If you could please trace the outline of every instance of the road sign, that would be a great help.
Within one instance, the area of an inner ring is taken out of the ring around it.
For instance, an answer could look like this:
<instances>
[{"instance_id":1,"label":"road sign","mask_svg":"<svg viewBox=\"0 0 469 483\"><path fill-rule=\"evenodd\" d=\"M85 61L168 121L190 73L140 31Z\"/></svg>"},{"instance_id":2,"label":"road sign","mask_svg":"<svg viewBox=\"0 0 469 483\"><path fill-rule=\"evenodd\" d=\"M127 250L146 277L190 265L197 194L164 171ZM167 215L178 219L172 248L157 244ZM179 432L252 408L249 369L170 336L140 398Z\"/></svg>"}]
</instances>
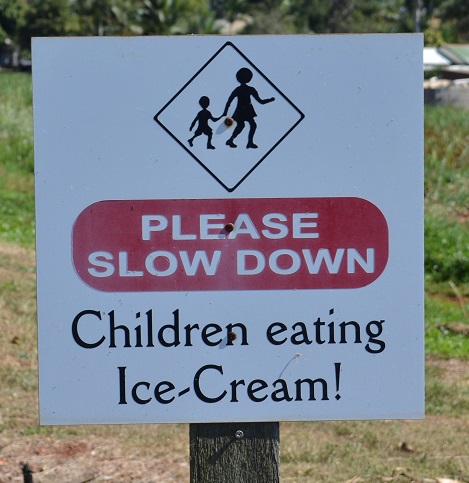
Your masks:
<instances>
[{"instance_id":1,"label":"road sign","mask_svg":"<svg viewBox=\"0 0 469 483\"><path fill-rule=\"evenodd\" d=\"M155 116L155 120L197 161L223 186L230 192L237 188L257 166L270 154L301 121L304 115L282 91L245 55L231 42L226 42L171 99ZM199 119L193 118L199 129L187 142L187 123L181 122L180 113L186 111L190 105L195 111L197 105L196 101L208 104L199 111L213 116L204 121L211 141L214 137L209 121L217 126L214 134L220 146L218 148L209 140L207 147L199 140L194 139L204 133ZM249 135L244 142L247 150L239 149L234 140L238 137L236 130L237 125L242 130L253 132L251 141ZM218 108L221 118L214 117L208 109L209 105ZM270 104L267 108L254 109L251 97L261 105ZM226 117L233 101L237 104L233 114L234 118ZM203 92L216 94L209 96L198 96ZM261 129L257 130L257 123L261 123ZM263 93L265 98L259 97L259 92ZM259 145L254 142L255 134ZM244 99L248 103L243 106Z\"/></svg>"},{"instance_id":2,"label":"road sign","mask_svg":"<svg viewBox=\"0 0 469 483\"><path fill-rule=\"evenodd\" d=\"M421 35L386 35L223 37L86 38L35 39L33 44L40 405L42 424L250 421L419 418L423 416L423 202L422 39Z\"/></svg>"}]
</instances>

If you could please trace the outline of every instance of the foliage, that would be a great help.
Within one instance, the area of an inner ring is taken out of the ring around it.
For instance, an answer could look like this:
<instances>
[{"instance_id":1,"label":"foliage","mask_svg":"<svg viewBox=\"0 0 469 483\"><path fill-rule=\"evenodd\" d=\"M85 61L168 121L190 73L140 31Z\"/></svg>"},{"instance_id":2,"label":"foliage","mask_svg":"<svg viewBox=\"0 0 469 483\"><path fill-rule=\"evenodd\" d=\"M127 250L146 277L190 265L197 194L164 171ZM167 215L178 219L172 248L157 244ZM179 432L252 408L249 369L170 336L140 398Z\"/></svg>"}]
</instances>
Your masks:
<instances>
[{"instance_id":1,"label":"foliage","mask_svg":"<svg viewBox=\"0 0 469 483\"><path fill-rule=\"evenodd\" d=\"M442 18L449 24L453 34L456 39L461 42L469 42L469 3L465 0L444 0L441 5L442 14Z\"/></svg>"},{"instance_id":2,"label":"foliage","mask_svg":"<svg viewBox=\"0 0 469 483\"><path fill-rule=\"evenodd\" d=\"M138 22L142 29L142 33L146 35L165 34L210 33L216 33L213 24L215 19L214 14L210 12L208 4L205 0L144 0L141 6L138 10Z\"/></svg>"},{"instance_id":3,"label":"foliage","mask_svg":"<svg viewBox=\"0 0 469 483\"><path fill-rule=\"evenodd\" d=\"M74 0L73 4L73 9L78 17L78 33L82 35L94 36L111 35L121 35L125 34L125 26L128 26L128 15L124 15L129 11L123 8L122 1L100 0Z\"/></svg>"},{"instance_id":4,"label":"foliage","mask_svg":"<svg viewBox=\"0 0 469 483\"><path fill-rule=\"evenodd\" d=\"M205 0L74 0L73 7L78 19L79 24L78 35L140 35L202 33L213 33L212 25L214 18Z\"/></svg>"},{"instance_id":5,"label":"foliage","mask_svg":"<svg viewBox=\"0 0 469 483\"><path fill-rule=\"evenodd\" d=\"M295 19L295 24L299 32L334 33L353 31L349 29L354 23L357 14L362 9L356 7L356 2L352 0L341 0L334 2L325 2L321 0L290 0L288 3L288 11ZM370 7L365 7L366 10Z\"/></svg>"},{"instance_id":6,"label":"foliage","mask_svg":"<svg viewBox=\"0 0 469 483\"><path fill-rule=\"evenodd\" d=\"M64 36L73 33L73 14L68 0L29 0L27 9L25 15L25 22L20 31L19 35L20 47L26 49L30 48L30 42L32 37L47 36Z\"/></svg>"},{"instance_id":7,"label":"foliage","mask_svg":"<svg viewBox=\"0 0 469 483\"><path fill-rule=\"evenodd\" d=\"M372 33L424 31L426 40L430 45L469 40L469 5L466 0L226 0L0 0L0 45L6 41L24 50L28 50L31 36L102 35L154 35L219 33L220 26L242 20L235 32L254 34L313 33Z\"/></svg>"},{"instance_id":8,"label":"foliage","mask_svg":"<svg viewBox=\"0 0 469 483\"><path fill-rule=\"evenodd\" d=\"M8 39L15 41L18 39L19 30L24 26L26 20L25 17L27 10L27 5L26 0L0 0L0 43L4 42Z\"/></svg>"}]
</instances>

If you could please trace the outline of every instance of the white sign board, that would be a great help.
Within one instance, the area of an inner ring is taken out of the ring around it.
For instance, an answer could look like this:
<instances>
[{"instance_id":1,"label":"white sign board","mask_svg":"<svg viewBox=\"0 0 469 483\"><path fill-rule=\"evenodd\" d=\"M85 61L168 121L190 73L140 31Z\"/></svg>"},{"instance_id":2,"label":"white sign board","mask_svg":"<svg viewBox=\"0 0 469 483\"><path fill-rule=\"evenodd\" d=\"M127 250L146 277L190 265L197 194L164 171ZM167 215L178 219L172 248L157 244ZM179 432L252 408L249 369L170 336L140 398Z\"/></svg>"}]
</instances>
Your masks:
<instances>
[{"instance_id":1,"label":"white sign board","mask_svg":"<svg viewBox=\"0 0 469 483\"><path fill-rule=\"evenodd\" d=\"M101 38L34 39L33 52L40 397L41 424L194 422L418 418L424 416L423 343L423 170L422 35Z\"/></svg>"}]
</instances>

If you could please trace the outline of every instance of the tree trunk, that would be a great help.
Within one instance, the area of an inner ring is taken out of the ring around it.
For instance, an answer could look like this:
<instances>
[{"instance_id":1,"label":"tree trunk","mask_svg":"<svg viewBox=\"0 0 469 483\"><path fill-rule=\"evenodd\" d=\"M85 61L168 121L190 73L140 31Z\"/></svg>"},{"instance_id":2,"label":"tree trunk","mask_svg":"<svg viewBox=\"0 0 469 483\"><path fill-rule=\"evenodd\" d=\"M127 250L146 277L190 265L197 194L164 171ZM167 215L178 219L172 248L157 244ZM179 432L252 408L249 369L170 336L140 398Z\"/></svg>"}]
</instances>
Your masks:
<instances>
[{"instance_id":1,"label":"tree trunk","mask_svg":"<svg viewBox=\"0 0 469 483\"><path fill-rule=\"evenodd\" d=\"M279 422L268 422L266 423L226 423L190 424L190 483L279 483Z\"/></svg>"}]
</instances>

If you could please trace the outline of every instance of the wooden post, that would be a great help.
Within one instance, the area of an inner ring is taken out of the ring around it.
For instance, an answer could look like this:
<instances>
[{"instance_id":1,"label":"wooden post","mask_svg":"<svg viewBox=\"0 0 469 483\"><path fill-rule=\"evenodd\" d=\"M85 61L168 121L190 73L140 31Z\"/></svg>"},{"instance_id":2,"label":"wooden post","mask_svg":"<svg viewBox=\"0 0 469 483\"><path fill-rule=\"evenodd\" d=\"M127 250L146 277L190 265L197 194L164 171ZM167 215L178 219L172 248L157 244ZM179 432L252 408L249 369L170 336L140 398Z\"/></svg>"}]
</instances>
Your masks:
<instances>
[{"instance_id":1,"label":"wooden post","mask_svg":"<svg viewBox=\"0 0 469 483\"><path fill-rule=\"evenodd\" d=\"M224 423L190 424L190 483L276 483L280 482L279 471L280 464L279 459L280 450L279 439L279 422L263 422L259 423Z\"/></svg>"}]
</instances>

